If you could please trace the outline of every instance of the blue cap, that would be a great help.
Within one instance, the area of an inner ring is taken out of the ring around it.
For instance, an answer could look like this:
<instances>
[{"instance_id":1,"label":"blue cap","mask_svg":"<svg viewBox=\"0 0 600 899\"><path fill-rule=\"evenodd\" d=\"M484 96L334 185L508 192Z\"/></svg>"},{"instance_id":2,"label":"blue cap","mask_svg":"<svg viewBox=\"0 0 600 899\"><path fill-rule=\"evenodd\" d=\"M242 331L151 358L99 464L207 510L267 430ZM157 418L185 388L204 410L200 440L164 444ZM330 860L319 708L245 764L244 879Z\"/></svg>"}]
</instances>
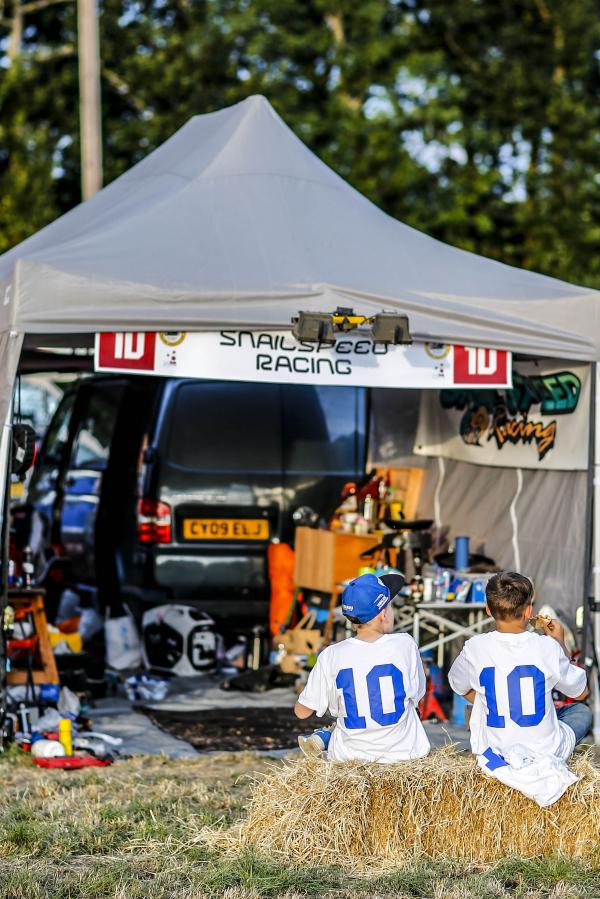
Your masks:
<instances>
[{"instance_id":1,"label":"blue cap","mask_svg":"<svg viewBox=\"0 0 600 899\"><path fill-rule=\"evenodd\" d=\"M365 623L371 620L382 611L397 594L405 582L403 576L398 574L383 575L379 577L374 574L369 573L360 576L350 582L342 593L342 611L344 615L356 619L361 623Z\"/></svg>"}]
</instances>

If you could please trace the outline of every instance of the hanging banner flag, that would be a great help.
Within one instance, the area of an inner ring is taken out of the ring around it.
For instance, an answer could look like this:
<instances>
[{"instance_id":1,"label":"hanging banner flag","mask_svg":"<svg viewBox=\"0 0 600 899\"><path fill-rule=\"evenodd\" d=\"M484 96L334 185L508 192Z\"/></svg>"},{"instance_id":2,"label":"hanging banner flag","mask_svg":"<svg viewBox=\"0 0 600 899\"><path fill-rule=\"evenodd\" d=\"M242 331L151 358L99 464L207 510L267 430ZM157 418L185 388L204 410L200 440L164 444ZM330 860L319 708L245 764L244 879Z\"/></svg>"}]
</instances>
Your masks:
<instances>
[{"instance_id":1,"label":"hanging banner flag","mask_svg":"<svg viewBox=\"0 0 600 899\"><path fill-rule=\"evenodd\" d=\"M95 367L97 371L130 371L142 374L238 381L401 388L435 389L460 386L470 388L485 386L496 387L510 386L512 374L511 354L506 351L428 343L403 346L376 344L359 332L341 333L333 346L297 341L289 331L261 331L223 330L218 332L109 333L97 334L95 344Z\"/></svg>"},{"instance_id":2,"label":"hanging banner flag","mask_svg":"<svg viewBox=\"0 0 600 899\"><path fill-rule=\"evenodd\" d=\"M452 389L422 396L414 452L421 455L443 457L484 465L545 470L584 470L588 468L589 415L590 405L590 365L547 360L542 363L513 362L513 389L490 389L471 391Z\"/></svg>"}]
</instances>

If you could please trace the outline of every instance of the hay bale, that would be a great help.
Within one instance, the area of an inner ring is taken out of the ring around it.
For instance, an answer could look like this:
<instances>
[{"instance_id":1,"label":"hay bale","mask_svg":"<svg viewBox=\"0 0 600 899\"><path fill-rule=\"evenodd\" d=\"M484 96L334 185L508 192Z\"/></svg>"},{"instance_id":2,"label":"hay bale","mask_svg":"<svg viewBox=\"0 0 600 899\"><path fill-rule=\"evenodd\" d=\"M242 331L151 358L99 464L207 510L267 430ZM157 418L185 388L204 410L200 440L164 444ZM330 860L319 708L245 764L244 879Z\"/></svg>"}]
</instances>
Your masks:
<instances>
[{"instance_id":1,"label":"hay bale","mask_svg":"<svg viewBox=\"0 0 600 899\"><path fill-rule=\"evenodd\" d=\"M549 809L542 809L519 793L482 774L473 757L447 746L423 759L391 765L328 762L302 758L287 761L255 781L246 819L233 831L220 835L216 843L238 851L244 845L269 858L299 865L321 866L340 865L355 872L391 869L423 856L489 864L510 856L529 858L562 855L590 859L600 850L600 769L593 766L589 755L578 755L571 766L583 778Z\"/></svg>"}]
</instances>

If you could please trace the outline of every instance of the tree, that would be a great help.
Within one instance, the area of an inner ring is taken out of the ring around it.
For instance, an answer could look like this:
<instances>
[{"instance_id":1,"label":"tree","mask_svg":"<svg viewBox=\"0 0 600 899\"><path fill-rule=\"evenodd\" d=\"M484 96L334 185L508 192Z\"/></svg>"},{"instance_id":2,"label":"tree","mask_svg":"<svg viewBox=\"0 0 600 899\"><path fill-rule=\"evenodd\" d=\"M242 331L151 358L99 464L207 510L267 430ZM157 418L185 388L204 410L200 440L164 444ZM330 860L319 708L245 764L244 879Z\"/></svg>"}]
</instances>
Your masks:
<instances>
[{"instance_id":1,"label":"tree","mask_svg":"<svg viewBox=\"0 0 600 899\"><path fill-rule=\"evenodd\" d=\"M7 249L39 229L74 204L73 192L64 188L70 177L79 178L78 170L69 172L64 165L65 151L77 138L77 96L74 4L60 0L32 0L28 3L12 0L12 5L0 4L0 23L6 30L0 49L6 53L0 60L0 207L0 251Z\"/></svg>"},{"instance_id":2,"label":"tree","mask_svg":"<svg viewBox=\"0 0 600 899\"><path fill-rule=\"evenodd\" d=\"M600 264L593 249L598 240L600 189L597 173L597 147L600 136L599 73L600 20L594 0L574 0L566 5L556 0L507 0L501 3L464 1L418 0L411 4L417 24L413 73L422 79L426 101L418 105L418 124L427 146L440 145L444 159L437 172L436 204L426 228L442 239L516 265L535 269L567 279L600 285Z\"/></svg>"},{"instance_id":3,"label":"tree","mask_svg":"<svg viewBox=\"0 0 600 899\"><path fill-rule=\"evenodd\" d=\"M105 181L112 180L172 134L191 116L234 103L253 93L264 93L299 136L341 175L389 213L455 245L564 278L600 284L600 264L592 251L597 238L599 194L595 158L600 131L598 95L598 51L600 35L594 0L386 0L302 0L103 0L101 19ZM7 69L0 91L0 188L10 195L0 206L0 249L79 201L79 158L74 3L39 0L45 6L27 11L17 53L12 23L4 39ZM36 206L26 185L35 183ZM27 152L34 133L35 154Z\"/></svg>"}]
</instances>

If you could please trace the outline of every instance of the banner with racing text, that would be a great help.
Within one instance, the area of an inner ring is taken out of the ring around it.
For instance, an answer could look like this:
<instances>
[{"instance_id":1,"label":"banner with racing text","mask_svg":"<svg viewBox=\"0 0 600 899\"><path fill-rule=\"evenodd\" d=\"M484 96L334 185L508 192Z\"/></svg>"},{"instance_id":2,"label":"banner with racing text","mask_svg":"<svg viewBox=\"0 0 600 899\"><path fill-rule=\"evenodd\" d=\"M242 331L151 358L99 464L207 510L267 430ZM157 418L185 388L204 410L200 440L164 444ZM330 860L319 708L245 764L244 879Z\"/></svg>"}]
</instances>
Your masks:
<instances>
[{"instance_id":1,"label":"banner with racing text","mask_svg":"<svg viewBox=\"0 0 600 899\"><path fill-rule=\"evenodd\" d=\"M95 335L95 367L97 371L132 372L165 376L294 384L365 386L372 387L438 389L460 386L468 390L478 387L507 387L512 383L512 360L509 351L428 343L397 346L374 343L362 332L340 333L333 345L297 341L289 331L254 331L226 329L213 332L172 332L106 333Z\"/></svg>"}]
</instances>

